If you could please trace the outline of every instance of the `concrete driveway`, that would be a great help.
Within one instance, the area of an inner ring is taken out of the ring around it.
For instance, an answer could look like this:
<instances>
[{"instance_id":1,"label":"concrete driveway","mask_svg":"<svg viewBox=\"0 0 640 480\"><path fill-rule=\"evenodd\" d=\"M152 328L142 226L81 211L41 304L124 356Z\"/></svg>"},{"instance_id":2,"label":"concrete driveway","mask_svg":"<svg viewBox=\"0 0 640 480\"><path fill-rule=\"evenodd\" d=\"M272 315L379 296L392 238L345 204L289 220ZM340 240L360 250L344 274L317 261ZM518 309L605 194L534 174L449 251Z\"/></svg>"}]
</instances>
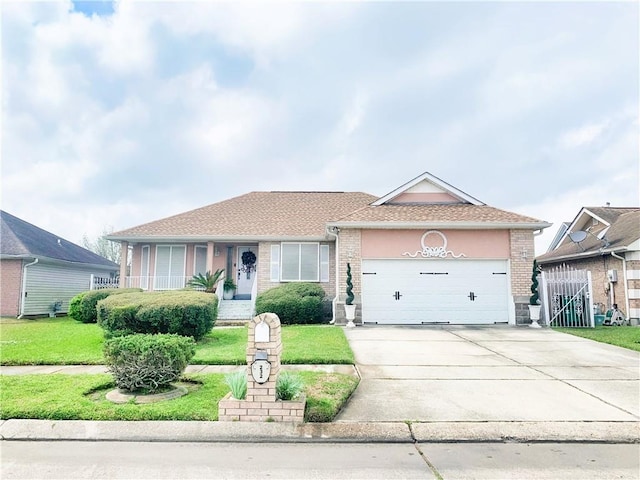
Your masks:
<instances>
[{"instance_id":1,"label":"concrete driveway","mask_svg":"<svg viewBox=\"0 0 640 480\"><path fill-rule=\"evenodd\" d=\"M338 418L338 422L383 422L404 421L427 422L638 422L640 418L640 353L549 330L517 327L464 327L460 326L434 327L365 326L344 330L355 355L362 381L347 406Z\"/></svg>"}]
</instances>

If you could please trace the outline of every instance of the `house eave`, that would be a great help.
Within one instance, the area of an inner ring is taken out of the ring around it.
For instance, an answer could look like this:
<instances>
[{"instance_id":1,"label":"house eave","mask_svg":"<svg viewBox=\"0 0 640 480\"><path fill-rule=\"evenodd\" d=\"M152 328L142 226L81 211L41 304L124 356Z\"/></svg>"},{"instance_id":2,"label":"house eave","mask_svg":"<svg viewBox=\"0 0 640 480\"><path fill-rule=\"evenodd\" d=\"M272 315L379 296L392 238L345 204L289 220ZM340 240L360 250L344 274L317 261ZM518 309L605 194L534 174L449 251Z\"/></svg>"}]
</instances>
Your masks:
<instances>
[{"instance_id":1,"label":"house eave","mask_svg":"<svg viewBox=\"0 0 640 480\"><path fill-rule=\"evenodd\" d=\"M552 224L545 222L528 223L510 222L333 222L328 224L329 227L346 228L375 229L417 229L434 228L456 230L482 230L513 229L540 230L551 226Z\"/></svg>"},{"instance_id":2,"label":"house eave","mask_svg":"<svg viewBox=\"0 0 640 480\"><path fill-rule=\"evenodd\" d=\"M81 267L109 271L118 271L119 267L117 264L113 266L80 262L76 262L43 256L22 254L20 255L12 255L2 254L0 256L0 260L22 260L33 261L37 259L41 262L60 265Z\"/></svg>"},{"instance_id":3,"label":"house eave","mask_svg":"<svg viewBox=\"0 0 640 480\"><path fill-rule=\"evenodd\" d=\"M247 243L293 241L335 241L327 235L319 236L290 235L286 236L278 235L245 236L219 235L146 235L144 236L106 236L108 240L120 242L125 241L133 245L143 243L193 243L200 242L204 243L208 242L221 243Z\"/></svg>"},{"instance_id":4,"label":"house eave","mask_svg":"<svg viewBox=\"0 0 640 480\"><path fill-rule=\"evenodd\" d=\"M564 262L574 260L579 260L607 255L609 255L612 253L620 254L628 251L627 247L618 247L620 248L608 249L590 250L588 251L558 256L544 259L538 258L538 261L541 265L553 263Z\"/></svg>"}]
</instances>

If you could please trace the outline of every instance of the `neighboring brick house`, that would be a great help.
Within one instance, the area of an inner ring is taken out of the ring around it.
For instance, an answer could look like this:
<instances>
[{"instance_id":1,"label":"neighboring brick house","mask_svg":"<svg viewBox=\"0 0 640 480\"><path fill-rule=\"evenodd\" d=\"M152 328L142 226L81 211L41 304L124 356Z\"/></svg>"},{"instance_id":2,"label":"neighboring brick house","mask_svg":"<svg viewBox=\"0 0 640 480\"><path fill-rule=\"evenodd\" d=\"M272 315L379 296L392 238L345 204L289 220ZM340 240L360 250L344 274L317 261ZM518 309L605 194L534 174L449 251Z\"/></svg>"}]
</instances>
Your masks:
<instances>
[{"instance_id":1,"label":"neighboring brick house","mask_svg":"<svg viewBox=\"0 0 640 480\"><path fill-rule=\"evenodd\" d=\"M562 236L553 249L537 258L544 271L563 264L591 272L594 298L591 303L604 305L608 310L615 302L628 319L638 319L640 315L640 208L636 207L618 208L620 207L583 207L575 218L565 230Z\"/></svg>"},{"instance_id":2,"label":"neighboring brick house","mask_svg":"<svg viewBox=\"0 0 640 480\"><path fill-rule=\"evenodd\" d=\"M182 288L192 275L222 268L232 273L237 284L236 299L255 299L256 294L286 282L306 281L319 282L332 300L334 318L339 324L344 322L345 283L347 263L351 264L359 321L367 323L416 324L464 324L527 323L526 309L534 250L533 233L551 225L543 221L490 207L432 175L424 173L381 198L358 192L253 192L191 211L111 234L106 238L121 242L124 255L132 248L132 273L129 278L121 271L121 286L137 286L151 290ZM251 251L257 262L249 266L242 264L243 253ZM123 255L122 264L126 266L128 258Z\"/></svg>"},{"instance_id":3,"label":"neighboring brick house","mask_svg":"<svg viewBox=\"0 0 640 480\"><path fill-rule=\"evenodd\" d=\"M90 289L92 275L103 277L115 277L119 269L118 265L94 253L20 219L4 211L0 211L0 316L38 316L67 312L70 299L77 294Z\"/></svg>"}]
</instances>

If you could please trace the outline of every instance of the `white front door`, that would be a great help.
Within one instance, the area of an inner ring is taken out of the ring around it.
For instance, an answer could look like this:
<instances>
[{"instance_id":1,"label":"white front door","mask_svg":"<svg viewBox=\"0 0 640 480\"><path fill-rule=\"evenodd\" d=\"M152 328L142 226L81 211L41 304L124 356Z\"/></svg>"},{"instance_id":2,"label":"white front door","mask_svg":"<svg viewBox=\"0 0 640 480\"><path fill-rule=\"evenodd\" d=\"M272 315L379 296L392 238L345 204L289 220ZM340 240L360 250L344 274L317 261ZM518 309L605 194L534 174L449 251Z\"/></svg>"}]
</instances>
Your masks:
<instances>
[{"instance_id":1,"label":"white front door","mask_svg":"<svg viewBox=\"0 0 640 480\"><path fill-rule=\"evenodd\" d=\"M242 260L244 252L253 252L257 258L257 253L258 249L257 246L246 246L242 247L238 247L237 251L236 274L236 285L237 283L236 297L239 295L250 295L253 287L253 283L257 274L257 259L253 267L244 265Z\"/></svg>"},{"instance_id":2,"label":"white front door","mask_svg":"<svg viewBox=\"0 0 640 480\"><path fill-rule=\"evenodd\" d=\"M362 271L362 312L364 322L384 324L491 324L508 322L508 277L507 262L503 260L449 260L429 259L403 260L364 260Z\"/></svg>"}]
</instances>

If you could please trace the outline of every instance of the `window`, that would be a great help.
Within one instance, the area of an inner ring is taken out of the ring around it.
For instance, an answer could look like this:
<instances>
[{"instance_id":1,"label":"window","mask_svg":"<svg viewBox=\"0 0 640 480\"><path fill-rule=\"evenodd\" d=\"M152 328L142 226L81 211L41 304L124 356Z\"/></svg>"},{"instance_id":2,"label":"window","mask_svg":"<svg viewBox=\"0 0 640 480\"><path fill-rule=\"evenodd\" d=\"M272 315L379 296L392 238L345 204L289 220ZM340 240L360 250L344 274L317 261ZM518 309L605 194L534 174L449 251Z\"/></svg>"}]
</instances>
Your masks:
<instances>
[{"instance_id":1,"label":"window","mask_svg":"<svg viewBox=\"0 0 640 480\"><path fill-rule=\"evenodd\" d=\"M147 246L142 246L141 255L140 288L147 290L149 287L149 260L150 248L147 244Z\"/></svg>"},{"instance_id":2,"label":"window","mask_svg":"<svg viewBox=\"0 0 640 480\"><path fill-rule=\"evenodd\" d=\"M183 288L185 285L185 267L186 247L183 245L179 246L156 246L156 253L154 287L155 290L162 290Z\"/></svg>"},{"instance_id":3,"label":"window","mask_svg":"<svg viewBox=\"0 0 640 480\"><path fill-rule=\"evenodd\" d=\"M207 246L195 246L194 257L194 270L193 275L201 274L205 274L207 270L206 268L207 254Z\"/></svg>"},{"instance_id":4,"label":"window","mask_svg":"<svg viewBox=\"0 0 640 480\"><path fill-rule=\"evenodd\" d=\"M272 245L271 250L270 275L271 281L281 281L285 282L292 281L329 282L329 246L316 243L298 243L284 242L280 245Z\"/></svg>"}]
</instances>

